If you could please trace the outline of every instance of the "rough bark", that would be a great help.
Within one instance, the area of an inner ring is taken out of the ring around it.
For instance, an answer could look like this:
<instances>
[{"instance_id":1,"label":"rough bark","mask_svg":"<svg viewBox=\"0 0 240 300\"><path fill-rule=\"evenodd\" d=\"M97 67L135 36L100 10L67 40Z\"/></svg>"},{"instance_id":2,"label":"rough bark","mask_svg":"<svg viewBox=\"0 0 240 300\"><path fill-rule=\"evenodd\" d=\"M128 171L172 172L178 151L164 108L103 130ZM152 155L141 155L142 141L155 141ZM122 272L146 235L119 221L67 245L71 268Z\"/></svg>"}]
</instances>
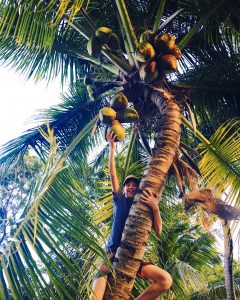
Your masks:
<instances>
[{"instance_id":1,"label":"rough bark","mask_svg":"<svg viewBox=\"0 0 240 300\"><path fill-rule=\"evenodd\" d=\"M139 200L140 192L135 197L123 233L121 243L117 251L113 266L115 270L115 278L109 275L108 284L104 298L106 300L122 300L129 299L134 282L136 274L145 251L148 239L152 226L152 212L150 208ZM161 128L158 128L158 134L152 156L149 161L140 184L140 191L149 188L153 193L158 193L163 190L169 169L172 164L174 158L179 147L181 118L180 109L178 105L174 100L174 96L168 91L164 89L153 87L149 87L144 90L145 99L154 102L159 110L159 117L161 117Z\"/></svg>"},{"instance_id":2,"label":"rough bark","mask_svg":"<svg viewBox=\"0 0 240 300\"><path fill-rule=\"evenodd\" d=\"M232 266L233 258L233 244L231 232L228 221L223 221L224 242L224 266L225 284L226 290L227 300L236 300L233 277L233 264Z\"/></svg>"}]
</instances>

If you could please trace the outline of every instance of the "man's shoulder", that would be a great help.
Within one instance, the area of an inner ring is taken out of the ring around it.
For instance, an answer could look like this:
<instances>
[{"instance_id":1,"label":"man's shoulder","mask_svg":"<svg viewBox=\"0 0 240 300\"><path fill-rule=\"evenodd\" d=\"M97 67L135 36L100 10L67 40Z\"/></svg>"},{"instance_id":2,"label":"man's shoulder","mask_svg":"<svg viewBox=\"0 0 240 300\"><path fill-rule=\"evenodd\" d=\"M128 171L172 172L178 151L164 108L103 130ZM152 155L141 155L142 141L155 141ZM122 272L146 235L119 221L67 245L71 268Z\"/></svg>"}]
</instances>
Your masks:
<instances>
[{"instance_id":1,"label":"man's shoulder","mask_svg":"<svg viewBox=\"0 0 240 300\"><path fill-rule=\"evenodd\" d=\"M113 199L116 203L117 201L125 199L125 195L121 192L123 191L120 191L116 192L112 192L113 198Z\"/></svg>"}]
</instances>

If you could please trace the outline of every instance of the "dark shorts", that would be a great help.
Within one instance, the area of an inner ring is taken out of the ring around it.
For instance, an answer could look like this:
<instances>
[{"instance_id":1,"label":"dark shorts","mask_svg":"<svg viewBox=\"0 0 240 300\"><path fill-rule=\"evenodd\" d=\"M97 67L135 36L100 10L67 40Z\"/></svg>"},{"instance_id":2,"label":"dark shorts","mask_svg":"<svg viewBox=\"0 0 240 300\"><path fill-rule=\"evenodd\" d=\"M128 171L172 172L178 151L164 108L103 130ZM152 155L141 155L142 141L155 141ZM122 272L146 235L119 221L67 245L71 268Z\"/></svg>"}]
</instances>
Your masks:
<instances>
[{"instance_id":1,"label":"dark shorts","mask_svg":"<svg viewBox=\"0 0 240 300\"><path fill-rule=\"evenodd\" d=\"M105 276L106 276L110 273L111 273L109 266L107 265L103 262L102 264L101 262L99 269L95 275L94 278L95 279ZM139 278L144 279L141 274L142 270L143 267L147 265L153 265L153 263L148 261L142 260L140 264L139 268L136 275ZM116 254L113 252L111 252L107 254L108 258L112 263Z\"/></svg>"}]
</instances>

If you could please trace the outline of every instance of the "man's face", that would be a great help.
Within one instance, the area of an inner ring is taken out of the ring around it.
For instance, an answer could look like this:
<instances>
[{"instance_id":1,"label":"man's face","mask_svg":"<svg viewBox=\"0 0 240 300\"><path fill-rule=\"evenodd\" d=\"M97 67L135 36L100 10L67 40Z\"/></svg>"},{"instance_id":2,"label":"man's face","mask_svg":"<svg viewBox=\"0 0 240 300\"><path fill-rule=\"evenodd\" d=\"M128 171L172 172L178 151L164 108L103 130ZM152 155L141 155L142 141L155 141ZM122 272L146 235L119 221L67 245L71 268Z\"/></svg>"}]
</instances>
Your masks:
<instances>
[{"instance_id":1,"label":"man's face","mask_svg":"<svg viewBox=\"0 0 240 300\"><path fill-rule=\"evenodd\" d=\"M134 180L129 180L124 186L123 190L125 197L130 198L134 198L135 195L138 189L138 183Z\"/></svg>"}]
</instances>

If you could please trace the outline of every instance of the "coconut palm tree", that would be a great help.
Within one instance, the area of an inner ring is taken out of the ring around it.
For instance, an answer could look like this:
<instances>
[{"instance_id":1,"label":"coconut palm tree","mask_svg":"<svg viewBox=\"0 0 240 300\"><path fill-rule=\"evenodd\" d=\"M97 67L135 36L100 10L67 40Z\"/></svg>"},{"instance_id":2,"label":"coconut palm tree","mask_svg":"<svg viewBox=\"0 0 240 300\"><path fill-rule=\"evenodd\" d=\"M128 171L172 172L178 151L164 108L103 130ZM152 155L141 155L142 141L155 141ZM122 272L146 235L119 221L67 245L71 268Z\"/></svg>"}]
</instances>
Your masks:
<instances>
[{"instance_id":1,"label":"coconut palm tree","mask_svg":"<svg viewBox=\"0 0 240 300\"><path fill-rule=\"evenodd\" d=\"M59 176L67 157L73 162L80 158L87 158L90 148L96 146L98 134L90 143L88 133L96 121L96 115L101 107L108 104L112 95L119 91L123 91L140 115L138 130L148 148L145 135L150 140L154 135L155 143L140 185L141 189L150 188L151 192L162 193L168 173L172 165L178 174L175 162L180 142L181 120L196 134L212 153L219 157L218 152L204 136L198 132L190 105L197 114L197 121L207 135L215 130L211 123L213 106L206 105L208 117L204 118L201 101L205 92L213 97L219 117L214 122L215 127L225 119L223 111L239 111L237 83L225 72L217 73L217 68L212 68L222 63L235 66L239 62L237 45L239 37L239 28L238 3L223 1L206 3L202 1L193 4L186 0L180 2L182 11L178 6L179 2L161 1L157 3L150 1L128 1L125 6L124 1L95 1L94 5L83 1L40 1L32 0L27 3L6 0L1 3L0 11L1 21L0 29L1 35L1 59L10 62L19 69L38 79L43 78L50 79L61 71L63 81L69 74L72 80L81 80L84 74L90 76L94 81L88 84L89 96L83 89L79 98L72 98L71 106L66 108L63 103L61 110L52 109L50 122L58 139L59 149L63 153L49 171L51 171L39 187L44 188L34 204L29 206L28 218L35 212L35 220L28 229L31 235L26 235L30 241L36 242L36 235L39 229L38 222L39 204L53 181ZM111 285L113 295L105 294L108 299L128 299L131 292L139 262L143 255L152 224L151 210L139 201L140 194L137 193L129 221L137 225L134 229L136 240L132 241L132 233L128 229L124 240L116 255L119 259L115 266L116 278ZM140 60L147 60L139 54L139 44L137 32L140 24L151 30L154 36L162 37L164 33L170 33L175 36L179 47L182 51L183 57L180 62L181 72L166 76L163 65L159 63L162 68L154 73L156 64L144 65ZM34 128L21 137L7 144L2 153L2 162L11 163L20 158L30 145L45 160L50 143ZM115 48L103 40L98 51L91 43L99 26L107 26L115 32L120 40L119 47ZM194 71L202 71L203 77L197 78L194 85ZM228 166L237 178L238 173L230 161ZM148 79L146 70L152 70L154 80ZM193 126L181 115L181 111L192 120ZM134 248L135 255L129 255L129 247ZM131 135L130 146L134 142L135 134ZM81 84L75 86L79 95ZM89 54L85 51L89 40ZM42 248L38 242L39 256ZM235 74L237 79L239 69L233 68L237 70ZM191 102L189 98L189 92L192 91ZM218 84L222 86L220 94ZM1 290L7 290L4 285Z\"/></svg>"}]
</instances>

